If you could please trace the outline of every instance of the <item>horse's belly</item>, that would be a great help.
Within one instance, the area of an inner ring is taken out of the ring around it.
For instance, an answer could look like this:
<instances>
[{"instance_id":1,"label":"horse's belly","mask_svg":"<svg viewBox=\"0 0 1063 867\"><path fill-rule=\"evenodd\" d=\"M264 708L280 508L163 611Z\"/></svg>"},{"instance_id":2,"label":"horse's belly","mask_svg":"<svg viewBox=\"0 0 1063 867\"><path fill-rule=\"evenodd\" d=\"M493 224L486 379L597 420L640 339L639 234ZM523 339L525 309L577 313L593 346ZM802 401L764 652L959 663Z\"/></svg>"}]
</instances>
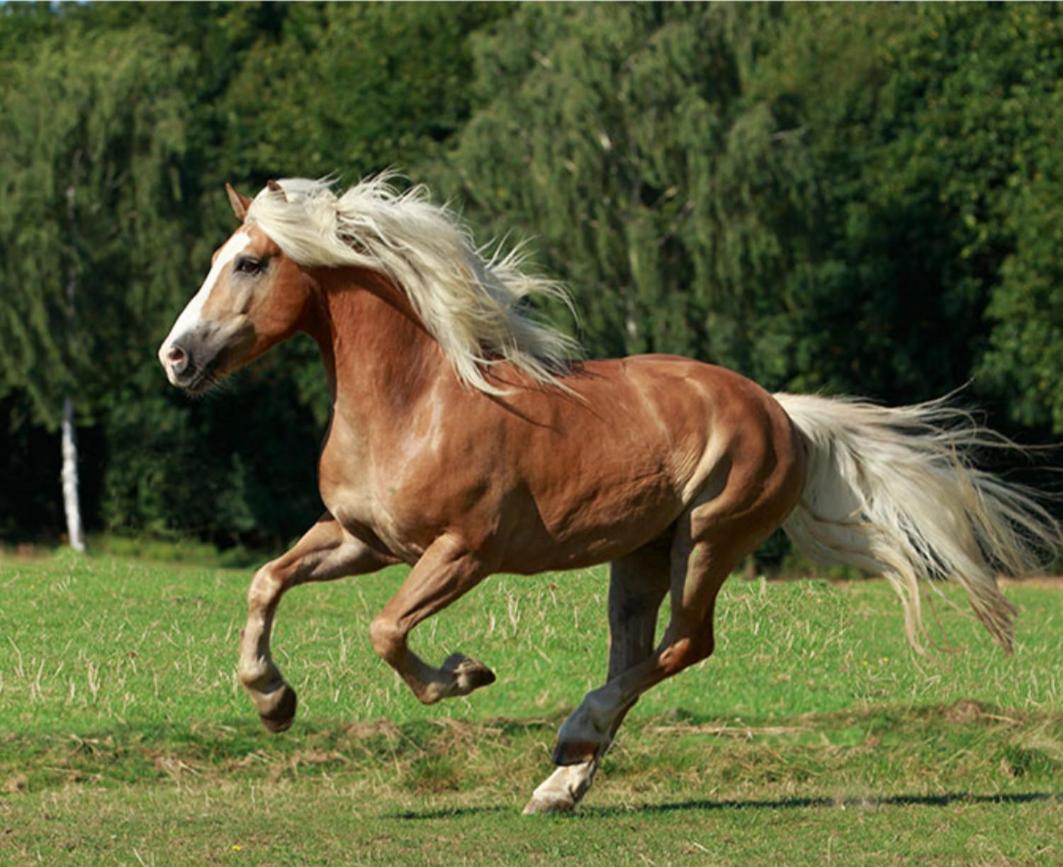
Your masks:
<instances>
[{"instance_id":1,"label":"horse's belly","mask_svg":"<svg viewBox=\"0 0 1063 867\"><path fill-rule=\"evenodd\" d=\"M572 472L566 482L530 498L507 523L513 528L501 540L504 545L505 570L530 573L550 569L580 568L620 557L647 544L665 533L684 508L682 494L671 475L659 467L633 472L628 465L613 472L600 468L593 480Z\"/></svg>"}]
</instances>

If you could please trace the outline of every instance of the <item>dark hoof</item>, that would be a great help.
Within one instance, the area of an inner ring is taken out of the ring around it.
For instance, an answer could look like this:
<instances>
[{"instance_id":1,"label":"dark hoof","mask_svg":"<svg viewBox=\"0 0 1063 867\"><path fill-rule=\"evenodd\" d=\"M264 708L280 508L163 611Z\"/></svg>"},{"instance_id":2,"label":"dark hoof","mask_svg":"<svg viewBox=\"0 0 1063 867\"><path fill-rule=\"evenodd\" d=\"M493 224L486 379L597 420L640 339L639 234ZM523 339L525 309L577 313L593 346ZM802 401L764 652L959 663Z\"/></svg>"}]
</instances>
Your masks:
<instances>
[{"instance_id":1,"label":"dark hoof","mask_svg":"<svg viewBox=\"0 0 1063 867\"><path fill-rule=\"evenodd\" d=\"M294 720L297 706L297 697L295 691L291 688L285 685L277 703L273 709L266 714L260 714L260 718L266 729L275 734L284 732L290 728Z\"/></svg>"},{"instance_id":2,"label":"dark hoof","mask_svg":"<svg viewBox=\"0 0 1063 867\"><path fill-rule=\"evenodd\" d=\"M454 695L465 695L477 689L495 682L496 676L491 669L479 661L460 654L454 654L447 658L443 665L443 670L453 673L455 680L455 686Z\"/></svg>"},{"instance_id":3,"label":"dark hoof","mask_svg":"<svg viewBox=\"0 0 1063 867\"><path fill-rule=\"evenodd\" d=\"M486 686L496 681L496 676L493 671L485 666L479 665L476 667L471 667L458 673L459 679L471 690Z\"/></svg>"}]
</instances>

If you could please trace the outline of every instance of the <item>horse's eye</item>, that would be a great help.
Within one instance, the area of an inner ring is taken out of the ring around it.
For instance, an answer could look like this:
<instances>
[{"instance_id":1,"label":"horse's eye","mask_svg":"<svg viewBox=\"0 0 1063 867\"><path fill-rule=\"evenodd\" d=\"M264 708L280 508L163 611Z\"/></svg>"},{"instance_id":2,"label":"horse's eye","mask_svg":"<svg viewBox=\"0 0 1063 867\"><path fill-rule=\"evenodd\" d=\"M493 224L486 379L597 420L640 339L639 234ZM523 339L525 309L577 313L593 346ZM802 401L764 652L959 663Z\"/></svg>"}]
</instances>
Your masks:
<instances>
[{"instance_id":1,"label":"horse's eye","mask_svg":"<svg viewBox=\"0 0 1063 867\"><path fill-rule=\"evenodd\" d=\"M263 260L248 256L243 256L237 260L235 268L237 272L255 275L261 273L265 268L265 264Z\"/></svg>"}]
</instances>

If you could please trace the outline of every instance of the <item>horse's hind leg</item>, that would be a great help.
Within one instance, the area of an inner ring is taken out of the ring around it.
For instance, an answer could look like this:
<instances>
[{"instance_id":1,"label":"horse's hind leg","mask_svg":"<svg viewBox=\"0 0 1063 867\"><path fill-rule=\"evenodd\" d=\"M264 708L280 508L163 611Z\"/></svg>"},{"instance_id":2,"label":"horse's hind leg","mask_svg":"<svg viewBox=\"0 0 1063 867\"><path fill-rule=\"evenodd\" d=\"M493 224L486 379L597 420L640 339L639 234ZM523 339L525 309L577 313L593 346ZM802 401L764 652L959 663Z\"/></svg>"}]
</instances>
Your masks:
<instances>
[{"instance_id":1,"label":"horse's hind leg","mask_svg":"<svg viewBox=\"0 0 1063 867\"><path fill-rule=\"evenodd\" d=\"M652 653L658 612L669 585L669 545L665 542L652 544L610 564L609 601L610 647L608 681L647 658ZM525 814L570 811L590 788L601 754L591 759L576 764L559 766L535 791L524 810ZM633 700L615 720L609 736L611 740L627 711L634 705Z\"/></svg>"},{"instance_id":2,"label":"horse's hind leg","mask_svg":"<svg viewBox=\"0 0 1063 867\"><path fill-rule=\"evenodd\" d=\"M555 762L559 765L577 765L601 756L623 716L640 695L657 683L709 656L713 649L713 615L716 597L723 582L742 557L760 540L740 532L730 522L713 520L710 507L706 507L699 520L699 510L695 507L679 520L671 551L671 620L657 649L644 660L613 677L604 686L589 693L561 727L555 752Z\"/></svg>"},{"instance_id":3,"label":"horse's hind leg","mask_svg":"<svg viewBox=\"0 0 1063 867\"><path fill-rule=\"evenodd\" d=\"M277 606L284 592L299 583L332 580L345 576L370 572L395 562L394 558L372 550L342 529L332 516L326 515L315 524L290 551L259 569L249 587L247 623L241 633L239 676L259 712L262 722L272 732L282 732L290 726L296 711L296 693L286 682L270 656L270 635Z\"/></svg>"}]
</instances>

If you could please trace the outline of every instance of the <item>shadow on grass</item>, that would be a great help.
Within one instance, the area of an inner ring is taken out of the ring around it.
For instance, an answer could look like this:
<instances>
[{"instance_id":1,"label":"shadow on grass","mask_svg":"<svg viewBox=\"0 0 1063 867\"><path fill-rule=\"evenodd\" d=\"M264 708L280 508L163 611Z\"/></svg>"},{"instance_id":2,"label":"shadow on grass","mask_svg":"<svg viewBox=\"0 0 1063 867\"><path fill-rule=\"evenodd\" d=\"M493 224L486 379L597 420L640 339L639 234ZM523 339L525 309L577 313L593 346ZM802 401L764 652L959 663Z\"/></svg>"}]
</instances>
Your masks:
<instances>
[{"instance_id":1,"label":"shadow on grass","mask_svg":"<svg viewBox=\"0 0 1063 867\"><path fill-rule=\"evenodd\" d=\"M281 751L300 748L325 741L336 742L386 736L417 744L457 731L500 737L505 740L542 732L553 733L564 719L563 715L527 719L497 718L466 720L444 716L434 719L403 721L384 719L365 721L307 723L297 720L295 726L282 737L267 732L252 715L175 723L150 721L77 731L62 730L29 732L0 731L0 743L15 743L22 749L40 749L69 742L84 744L156 745L163 747L184 747L214 754L231 753L238 757L267 746Z\"/></svg>"},{"instance_id":2,"label":"shadow on grass","mask_svg":"<svg viewBox=\"0 0 1063 867\"><path fill-rule=\"evenodd\" d=\"M834 798L818 797L765 800L692 800L669 803L611 807L585 807L572 814L561 814L562 818L574 820L643 814L648 815L684 811L742 810L746 809L773 810L820 808L871 808L889 806L918 806L941 807L956 803L975 804L1020 804L1051 801L1063 803L1063 793L1037 792L1012 794L978 795L965 792L950 792L938 795L904 795L858 798ZM411 820L428 820L511 812L510 808L496 805L487 807L469 807L420 811L411 811L389 814L388 818Z\"/></svg>"},{"instance_id":3,"label":"shadow on grass","mask_svg":"<svg viewBox=\"0 0 1063 867\"><path fill-rule=\"evenodd\" d=\"M385 818L390 818L408 820L423 820L457 818L467 816L479 816L512 812L512 808L499 805L485 807L474 807L444 808L419 812L415 811L407 811L383 814Z\"/></svg>"},{"instance_id":4,"label":"shadow on grass","mask_svg":"<svg viewBox=\"0 0 1063 867\"><path fill-rule=\"evenodd\" d=\"M832 798L823 797L789 798L770 800L694 800L660 804L650 804L628 807L592 807L573 815L605 816L635 813L663 813L688 810L777 809L834 808L870 808L886 806L946 806L956 803L979 804L1018 804L1034 802L1055 801L1063 802L1063 794L1046 792L987 795L979 795L966 792L949 792L938 795L900 795L880 797Z\"/></svg>"},{"instance_id":5,"label":"shadow on grass","mask_svg":"<svg viewBox=\"0 0 1063 867\"><path fill-rule=\"evenodd\" d=\"M420 747L447 732L460 732L505 742L542 734L551 739L567 714L560 712L529 718L497 717L466 719L445 716L423 720L368 720L304 722L300 720L283 739L265 732L250 711L244 716L197 720L169 721L147 720L80 731L8 732L0 724L0 744L7 742L34 753L58 742L148 744L164 749L185 749L212 758L228 756L238 758L263 748L283 752L321 743L367 740L378 737ZM872 732L883 727L895 732L904 727L913 731L925 731L929 723L955 725L1034 725L1044 720L1053 721L1055 716L992 707L972 701L961 701L948 705L905 706L896 705L804 715L781 721L776 718L735 720L714 715L698 714L682 708L629 725L624 736L631 741L643 736L702 735L707 738L736 737L744 740L800 734L826 727L863 727ZM388 756L395 751L389 745Z\"/></svg>"}]
</instances>

